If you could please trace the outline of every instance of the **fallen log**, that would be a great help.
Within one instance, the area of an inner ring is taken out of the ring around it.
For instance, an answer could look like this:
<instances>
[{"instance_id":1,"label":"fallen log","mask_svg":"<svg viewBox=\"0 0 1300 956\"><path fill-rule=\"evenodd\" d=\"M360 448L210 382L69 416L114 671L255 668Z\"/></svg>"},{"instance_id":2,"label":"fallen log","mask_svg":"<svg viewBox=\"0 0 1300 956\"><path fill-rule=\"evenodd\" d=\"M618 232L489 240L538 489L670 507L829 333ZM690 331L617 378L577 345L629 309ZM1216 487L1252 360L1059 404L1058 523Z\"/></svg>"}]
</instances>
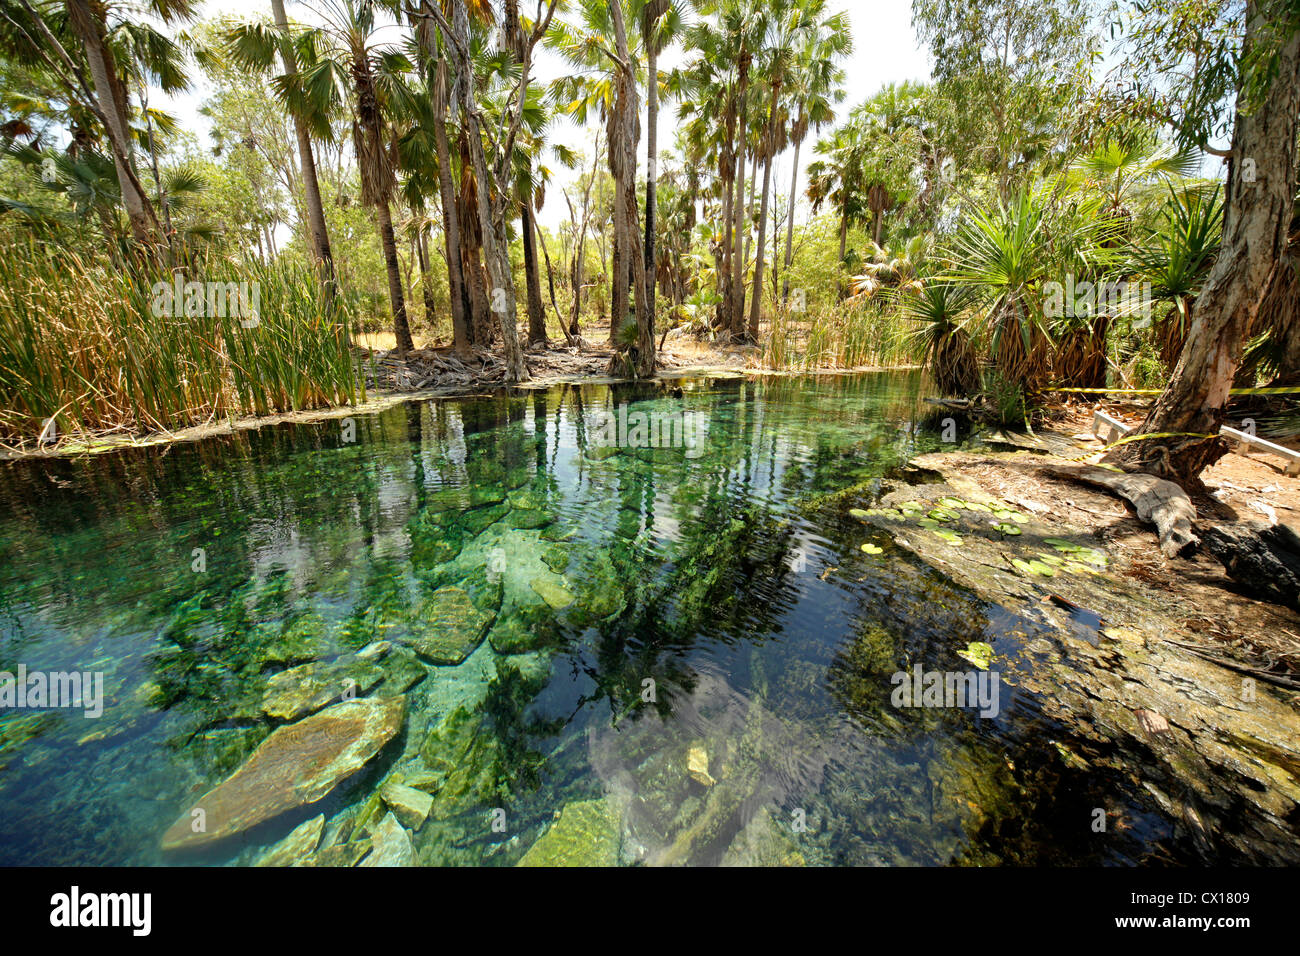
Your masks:
<instances>
[{"instance_id":1,"label":"fallen log","mask_svg":"<svg viewBox=\"0 0 1300 956\"><path fill-rule=\"evenodd\" d=\"M1158 533L1162 552L1168 557L1175 557L1198 544L1199 540L1193 532L1193 521L1196 517L1196 511L1186 493L1175 483L1144 473L1123 473L1092 466L1046 465L1045 469L1048 473L1105 489L1129 501L1134 507L1140 520L1154 524Z\"/></svg>"}]
</instances>

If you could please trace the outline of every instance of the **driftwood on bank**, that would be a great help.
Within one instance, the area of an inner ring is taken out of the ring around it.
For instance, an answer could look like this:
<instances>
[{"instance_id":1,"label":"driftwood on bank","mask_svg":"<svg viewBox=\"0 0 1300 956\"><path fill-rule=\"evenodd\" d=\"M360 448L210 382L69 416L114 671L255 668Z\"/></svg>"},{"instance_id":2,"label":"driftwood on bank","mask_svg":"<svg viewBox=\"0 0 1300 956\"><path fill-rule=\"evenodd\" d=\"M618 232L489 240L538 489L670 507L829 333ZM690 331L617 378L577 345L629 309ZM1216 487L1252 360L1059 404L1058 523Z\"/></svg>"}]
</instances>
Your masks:
<instances>
[{"instance_id":1,"label":"driftwood on bank","mask_svg":"<svg viewBox=\"0 0 1300 956\"><path fill-rule=\"evenodd\" d=\"M1143 473L1123 473L1092 466L1047 465L1044 470L1059 476L1103 488L1128 500L1136 508L1138 519L1155 525L1159 536L1161 550L1168 557L1174 557L1198 544L1199 540L1193 532L1192 522L1196 517L1195 508L1184 491L1175 483Z\"/></svg>"}]
</instances>

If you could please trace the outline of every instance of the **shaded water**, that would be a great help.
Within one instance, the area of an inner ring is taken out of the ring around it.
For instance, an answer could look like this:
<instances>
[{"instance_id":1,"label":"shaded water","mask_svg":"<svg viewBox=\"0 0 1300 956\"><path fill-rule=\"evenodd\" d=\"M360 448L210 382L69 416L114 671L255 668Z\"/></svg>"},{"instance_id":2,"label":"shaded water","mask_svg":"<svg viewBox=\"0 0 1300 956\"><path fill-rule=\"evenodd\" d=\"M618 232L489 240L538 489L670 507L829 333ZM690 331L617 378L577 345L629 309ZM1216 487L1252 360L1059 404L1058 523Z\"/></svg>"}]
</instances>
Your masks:
<instances>
[{"instance_id":1,"label":"shaded water","mask_svg":"<svg viewBox=\"0 0 1300 956\"><path fill-rule=\"evenodd\" d=\"M98 720L73 710L0 711L0 863L107 864L168 862L158 840L198 795L233 772L278 723L263 712L270 677L294 665L344 656L381 639L396 645L364 691L408 694L408 720L400 740L322 804L332 827L360 811L390 772L434 792L434 813L414 837L421 862L515 864L566 807L609 806L620 819L612 845L592 839L592 862L885 864L1125 862L1185 859L1190 852L1127 776L1075 771L1050 743L1071 733L1044 720L1034 699L1004 683L998 716L982 717L973 709L895 709L889 701L896 670L971 670L955 651L987 640L1012 676L1035 624L978 599L910 559L868 560L847 508L869 498L883 475L916 454L943 447L936 423L927 424L916 374L761 380L697 379L664 386L565 387L469 400L409 403L356 419L354 437L340 421L280 426L194 444L7 467L0 477L0 669L103 671L107 704ZM411 652L433 593L459 587L493 623L487 637L460 664L433 664ZM621 406L677 420L685 410L708 424L692 448L612 448L599 443L601 416ZM297 812L204 854L203 863L249 862L309 813ZM1088 826L1098 806L1123 810L1129 827L1100 839Z\"/></svg>"}]
</instances>

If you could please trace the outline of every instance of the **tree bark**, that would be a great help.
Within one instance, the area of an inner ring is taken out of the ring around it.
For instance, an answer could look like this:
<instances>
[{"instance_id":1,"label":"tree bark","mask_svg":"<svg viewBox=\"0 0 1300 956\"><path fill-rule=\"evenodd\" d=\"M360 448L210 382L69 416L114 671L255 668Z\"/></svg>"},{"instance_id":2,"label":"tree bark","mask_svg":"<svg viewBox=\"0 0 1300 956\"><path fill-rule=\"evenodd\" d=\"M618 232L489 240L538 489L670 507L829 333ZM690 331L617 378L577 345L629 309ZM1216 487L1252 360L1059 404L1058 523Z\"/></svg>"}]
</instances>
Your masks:
<instances>
[{"instance_id":1,"label":"tree bark","mask_svg":"<svg viewBox=\"0 0 1300 956\"><path fill-rule=\"evenodd\" d=\"M295 113L292 117L296 136L307 215L313 250L325 285L327 299L332 300L337 291L332 254L319 186L313 149L309 130L305 120ZM287 44L289 28L284 0L271 0L275 25L284 35ZM282 45L280 52L286 76L295 76L297 72L296 62L288 50Z\"/></svg>"},{"instance_id":2,"label":"tree bark","mask_svg":"<svg viewBox=\"0 0 1300 956\"><path fill-rule=\"evenodd\" d=\"M780 90L780 83L774 83L772 91L772 99L766 133L766 160L764 166L763 188L760 208L755 266L754 290L750 308L749 325L749 334L751 339L757 342L759 337L759 325L762 294L762 284L766 239L766 232L774 147L774 134Z\"/></svg>"},{"instance_id":3,"label":"tree bark","mask_svg":"<svg viewBox=\"0 0 1300 956\"><path fill-rule=\"evenodd\" d=\"M397 350L403 352L413 350L414 346L407 317L404 294L392 220L388 202L384 200L376 204L378 223L392 306Z\"/></svg>"},{"instance_id":4,"label":"tree bark","mask_svg":"<svg viewBox=\"0 0 1300 956\"><path fill-rule=\"evenodd\" d=\"M1295 183L1297 117L1300 113L1300 32L1287 37L1278 50L1277 69L1260 103L1250 103L1243 81L1237 97L1222 243L1208 279L1196 301L1189 336L1170 383L1134 435L1170 436L1130 442L1113 450L1107 458L1130 469L1146 471L1193 486L1199 484L1199 473L1224 455L1228 448L1217 436L1247 333L1252 329L1263 298L1286 252ZM1260 0L1247 0L1242 59L1268 38L1268 30L1277 27L1262 14Z\"/></svg>"}]
</instances>

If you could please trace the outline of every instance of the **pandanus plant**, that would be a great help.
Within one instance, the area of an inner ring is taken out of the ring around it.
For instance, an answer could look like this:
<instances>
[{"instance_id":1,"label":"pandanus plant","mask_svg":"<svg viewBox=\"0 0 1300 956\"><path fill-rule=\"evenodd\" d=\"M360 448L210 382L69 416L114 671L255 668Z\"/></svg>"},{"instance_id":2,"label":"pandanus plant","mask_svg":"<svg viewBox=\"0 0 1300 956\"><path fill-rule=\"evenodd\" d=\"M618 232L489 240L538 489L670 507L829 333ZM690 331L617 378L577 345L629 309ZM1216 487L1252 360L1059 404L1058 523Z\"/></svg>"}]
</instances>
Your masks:
<instances>
[{"instance_id":1,"label":"pandanus plant","mask_svg":"<svg viewBox=\"0 0 1300 956\"><path fill-rule=\"evenodd\" d=\"M966 327L974 297L970 289L940 279L923 284L915 294L901 298L901 315L919 325L912 338L916 351L931 374L942 395L971 395L980 387L979 365L973 339Z\"/></svg>"},{"instance_id":2,"label":"pandanus plant","mask_svg":"<svg viewBox=\"0 0 1300 956\"><path fill-rule=\"evenodd\" d=\"M1044 384L1050 369L1051 341L1042 310L1041 289L1043 282L1053 276L1044 202L1040 197L1024 191L1005 202L1000 199L992 210L972 210L954 240L954 264L947 278L957 286L967 289L975 300L982 336L986 338L992 360L1006 379L1032 392Z\"/></svg>"}]
</instances>

